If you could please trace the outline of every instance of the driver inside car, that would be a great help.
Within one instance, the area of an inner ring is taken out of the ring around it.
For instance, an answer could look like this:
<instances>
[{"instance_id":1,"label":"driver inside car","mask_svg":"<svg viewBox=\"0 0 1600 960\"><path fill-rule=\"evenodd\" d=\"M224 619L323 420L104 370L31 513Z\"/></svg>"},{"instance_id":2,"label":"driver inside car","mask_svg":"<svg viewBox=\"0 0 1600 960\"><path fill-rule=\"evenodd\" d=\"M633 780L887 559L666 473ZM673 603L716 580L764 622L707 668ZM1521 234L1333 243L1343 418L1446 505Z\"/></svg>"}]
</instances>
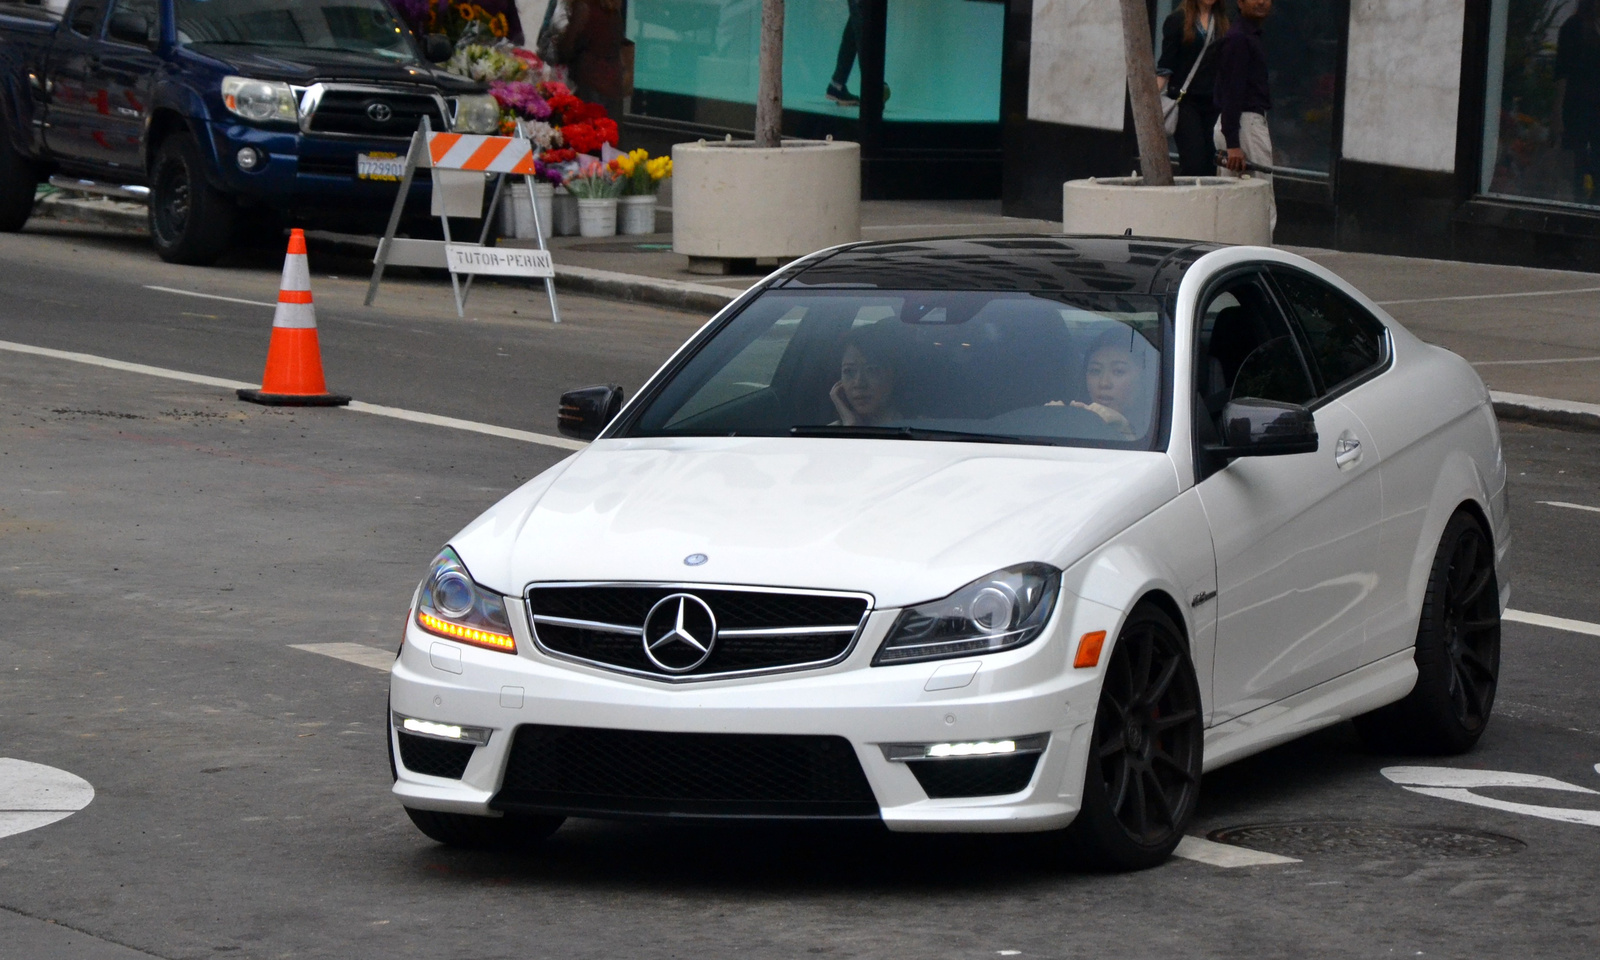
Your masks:
<instances>
[{"instance_id":1,"label":"driver inside car","mask_svg":"<svg viewBox=\"0 0 1600 960\"><path fill-rule=\"evenodd\" d=\"M829 398L840 418L834 424L849 426L877 426L906 419L897 408L895 399L897 359L894 348L875 324L852 331L847 335L840 365L840 378L829 391Z\"/></svg>"},{"instance_id":2,"label":"driver inside car","mask_svg":"<svg viewBox=\"0 0 1600 960\"><path fill-rule=\"evenodd\" d=\"M1094 340L1086 356L1083 385L1087 401L1075 399L1066 405L1093 413L1127 440L1134 440L1143 434L1149 406L1146 388L1149 378L1145 369L1147 357L1152 353L1137 332L1125 326L1118 325L1107 330Z\"/></svg>"}]
</instances>

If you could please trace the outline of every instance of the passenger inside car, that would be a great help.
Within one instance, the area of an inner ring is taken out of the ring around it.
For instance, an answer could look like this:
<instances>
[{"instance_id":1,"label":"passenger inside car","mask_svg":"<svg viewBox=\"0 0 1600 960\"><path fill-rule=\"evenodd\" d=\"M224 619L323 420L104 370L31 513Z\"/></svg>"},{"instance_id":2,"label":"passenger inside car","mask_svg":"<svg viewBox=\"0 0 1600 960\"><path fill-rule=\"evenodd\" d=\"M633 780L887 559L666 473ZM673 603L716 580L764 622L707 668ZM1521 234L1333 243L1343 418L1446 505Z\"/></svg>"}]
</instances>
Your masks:
<instances>
[{"instance_id":1,"label":"passenger inside car","mask_svg":"<svg viewBox=\"0 0 1600 960\"><path fill-rule=\"evenodd\" d=\"M849 426L876 426L905 419L899 410L895 393L899 360L895 347L879 324L858 328L847 335L840 365L840 378L829 391L829 398L838 414L837 424Z\"/></svg>"}]
</instances>

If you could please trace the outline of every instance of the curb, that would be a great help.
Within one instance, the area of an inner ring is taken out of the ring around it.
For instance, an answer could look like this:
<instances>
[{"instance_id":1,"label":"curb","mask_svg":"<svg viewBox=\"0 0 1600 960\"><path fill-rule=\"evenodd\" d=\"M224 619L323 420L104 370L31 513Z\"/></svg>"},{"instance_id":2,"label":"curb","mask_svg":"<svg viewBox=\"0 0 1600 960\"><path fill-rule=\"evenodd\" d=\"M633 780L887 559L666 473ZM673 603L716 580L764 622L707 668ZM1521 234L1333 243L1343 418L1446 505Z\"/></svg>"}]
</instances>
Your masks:
<instances>
[{"instance_id":1,"label":"curb","mask_svg":"<svg viewBox=\"0 0 1600 960\"><path fill-rule=\"evenodd\" d=\"M685 281L650 277L576 266L565 266L556 263L556 284L559 289L629 301L648 303L693 311L718 312L741 295L743 291Z\"/></svg>"},{"instance_id":2,"label":"curb","mask_svg":"<svg viewBox=\"0 0 1600 960\"><path fill-rule=\"evenodd\" d=\"M1600 431L1600 405L1520 394L1491 391L1491 399L1496 415L1503 420L1527 422L1588 431Z\"/></svg>"},{"instance_id":3,"label":"curb","mask_svg":"<svg viewBox=\"0 0 1600 960\"><path fill-rule=\"evenodd\" d=\"M148 214L146 206L142 204L104 199L89 199L66 197L57 194L46 196L36 201L32 216L74 223L86 223L141 233L148 233Z\"/></svg>"}]
</instances>

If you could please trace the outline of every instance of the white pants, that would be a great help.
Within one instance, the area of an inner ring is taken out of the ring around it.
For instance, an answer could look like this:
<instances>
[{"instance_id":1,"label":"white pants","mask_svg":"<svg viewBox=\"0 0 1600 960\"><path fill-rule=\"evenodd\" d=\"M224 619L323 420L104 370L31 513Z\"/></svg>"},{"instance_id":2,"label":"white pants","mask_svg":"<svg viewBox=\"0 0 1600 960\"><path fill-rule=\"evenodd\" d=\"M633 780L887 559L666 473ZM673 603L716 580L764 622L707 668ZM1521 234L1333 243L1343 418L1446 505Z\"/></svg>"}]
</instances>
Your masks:
<instances>
[{"instance_id":1,"label":"white pants","mask_svg":"<svg viewBox=\"0 0 1600 960\"><path fill-rule=\"evenodd\" d=\"M1259 166L1274 166L1274 155L1267 120L1264 114L1247 112L1240 115L1239 143L1247 162ZM1219 119L1214 129L1214 142L1218 152L1225 152L1227 147ZM1277 214L1275 197L1270 200L1270 229L1275 232ZM1217 175L1225 177L1238 177L1242 175L1220 166ZM1251 171L1251 175L1271 181L1271 173Z\"/></svg>"}]
</instances>

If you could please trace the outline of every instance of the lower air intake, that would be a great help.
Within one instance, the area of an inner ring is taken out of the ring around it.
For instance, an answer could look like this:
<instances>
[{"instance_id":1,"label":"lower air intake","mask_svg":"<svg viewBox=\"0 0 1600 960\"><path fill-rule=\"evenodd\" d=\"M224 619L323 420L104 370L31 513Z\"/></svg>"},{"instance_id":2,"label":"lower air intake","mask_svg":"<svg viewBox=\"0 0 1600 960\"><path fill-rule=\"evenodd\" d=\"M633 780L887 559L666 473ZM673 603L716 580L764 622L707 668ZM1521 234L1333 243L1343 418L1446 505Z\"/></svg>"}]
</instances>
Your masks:
<instances>
[{"instance_id":1,"label":"lower air intake","mask_svg":"<svg viewBox=\"0 0 1600 960\"><path fill-rule=\"evenodd\" d=\"M474 745L466 743L453 743L397 731L401 763L409 771L419 774L459 780L463 775L475 749Z\"/></svg>"},{"instance_id":2,"label":"lower air intake","mask_svg":"<svg viewBox=\"0 0 1600 960\"><path fill-rule=\"evenodd\" d=\"M720 817L794 819L877 819L880 811L851 744L843 737L827 736L672 733L529 725L516 729L502 789L490 804L493 809L601 817Z\"/></svg>"},{"instance_id":3,"label":"lower air intake","mask_svg":"<svg viewBox=\"0 0 1600 960\"><path fill-rule=\"evenodd\" d=\"M1027 789L1041 754L1031 753L1024 755L960 759L945 759L912 761L907 764L927 795L933 799L978 797L1012 794Z\"/></svg>"}]
</instances>

